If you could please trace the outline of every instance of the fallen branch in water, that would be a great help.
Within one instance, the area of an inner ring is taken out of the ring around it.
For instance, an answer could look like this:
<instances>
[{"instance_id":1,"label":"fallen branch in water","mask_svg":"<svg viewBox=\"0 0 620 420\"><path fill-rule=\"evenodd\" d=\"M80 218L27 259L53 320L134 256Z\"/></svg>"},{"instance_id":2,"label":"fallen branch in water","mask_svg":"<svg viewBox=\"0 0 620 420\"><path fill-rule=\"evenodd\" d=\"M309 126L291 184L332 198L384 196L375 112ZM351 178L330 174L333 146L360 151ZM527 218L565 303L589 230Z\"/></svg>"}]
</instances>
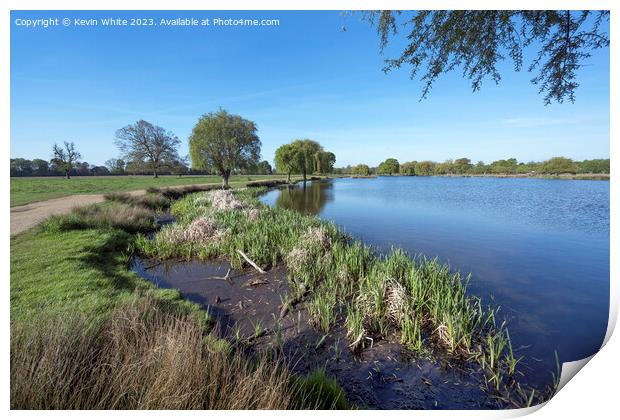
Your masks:
<instances>
[{"instance_id":1,"label":"fallen branch in water","mask_svg":"<svg viewBox=\"0 0 620 420\"><path fill-rule=\"evenodd\" d=\"M221 280L227 281L228 283L233 284L232 279L231 281L230 275L231 269L229 268L225 276L223 277L218 276L214 276L210 277L210 279Z\"/></svg>"},{"instance_id":2,"label":"fallen branch in water","mask_svg":"<svg viewBox=\"0 0 620 420\"><path fill-rule=\"evenodd\" d=\"M243 252L241 250L237 250L237 251L245 260L247 262L256 269L259 273L264 274L266 274L267 273L263 270L255 263Z\"/></svg>"}]
</instances>

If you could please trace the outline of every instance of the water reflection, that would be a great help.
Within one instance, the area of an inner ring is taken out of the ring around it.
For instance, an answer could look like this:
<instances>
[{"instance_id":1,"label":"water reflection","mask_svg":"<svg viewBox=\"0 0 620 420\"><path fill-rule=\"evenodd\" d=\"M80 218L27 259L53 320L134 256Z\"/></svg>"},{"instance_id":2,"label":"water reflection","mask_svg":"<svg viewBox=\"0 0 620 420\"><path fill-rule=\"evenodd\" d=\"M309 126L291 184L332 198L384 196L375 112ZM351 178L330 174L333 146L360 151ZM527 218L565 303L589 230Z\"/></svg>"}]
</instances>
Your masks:
<instances>
[{"instance_id":1,"label":"water reflection","mask_svg":"<svg viewBox=\"0 0 620 420\"><path fill-rule=\"evenodd\" d=\"M316 215L320 213L328 202L333 201L333 186L331 181L311 181L311 182L285 187L280 190L276 200L275 205L280 208L292 209L304 214Z\"/></svg>"}]
</instances>

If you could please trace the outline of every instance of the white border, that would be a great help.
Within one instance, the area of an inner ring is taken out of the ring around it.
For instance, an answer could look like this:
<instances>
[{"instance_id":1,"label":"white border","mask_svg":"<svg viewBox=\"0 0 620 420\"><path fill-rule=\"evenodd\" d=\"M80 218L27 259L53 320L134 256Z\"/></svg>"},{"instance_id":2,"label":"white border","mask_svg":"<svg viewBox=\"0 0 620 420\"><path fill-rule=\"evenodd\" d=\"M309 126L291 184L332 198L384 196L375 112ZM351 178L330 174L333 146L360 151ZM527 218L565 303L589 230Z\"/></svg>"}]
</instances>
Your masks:
<instances>
[{"instance_id":1,"label":"white border","mask_svg":"<svg viewBox=\"0 0 620 420\"><path fill-rule=\"evenodd\" d=\"M618 2L606 1L533 1L529 0L494 2L480 0L416 1L388 0L384 1L352 0L330 1L324 0L287 2L271 0L257 2L234 0L216 2L180 0L168 1L155 0L147 1L125 0L92 1L60 0L54 2L39 0L6 0L1 3L3 14L0 26L1 58L0 69L2 88L0 92L3 106L0 121L4 140L0 158L5 164L9 162L10 134L9 120L10 100L10 10L236 10L303 10L410 9L595 9L610 9L611 13L610 142L612 161L611 202L611 255L619 255L616 214L619 192L616 182L616 175L620 167L616 160L618 133L618 91L617 76L620 72L618 64L618 45L614 42L618 33L615 16ZM590 360L589 367L579 374L579 379L572 381L548 403L546 408L536 413L536 418L607 418L612 413L617 413L617 390L616 380L620 372L615 356L619 354L620 345L617 338L612 338L618 312L618 261L611 258L610 273L611 277L610 292L611 299L609 323L603 350ZM1 384L2 407L7 411L9 407L9 238L10 209L9 204L9 168L6 164L4 182L0 183L3 200L2 236L6 239L2 242L3 274L4 283L1 290L4 304L2 308L3 322L1 327L3 334ZM229 412L217 413L171 412L159 411L155 412L122 412L114 415L141 418L167 418L171 416L178 418L210 415L237 418L251 416L257 420L277 418L293 415L308 418L319 416L366 417L374 416L373 411L329 413L301 412ZM420 412L394 411L388 415L403 418L413 416L444 418L493 418L512 417L538 411L539 407L533 409L505 411L451 411L447 412L429 411ZM11 412L12 416L20 418L43 415L53 418L80 417L85 413L73 412ZM585 364L577 362L563 368L563 382L571 369L574 373ZM88 415L96 418L109 417L109 412L89 412Z\"/></svg>"}]
</instances>

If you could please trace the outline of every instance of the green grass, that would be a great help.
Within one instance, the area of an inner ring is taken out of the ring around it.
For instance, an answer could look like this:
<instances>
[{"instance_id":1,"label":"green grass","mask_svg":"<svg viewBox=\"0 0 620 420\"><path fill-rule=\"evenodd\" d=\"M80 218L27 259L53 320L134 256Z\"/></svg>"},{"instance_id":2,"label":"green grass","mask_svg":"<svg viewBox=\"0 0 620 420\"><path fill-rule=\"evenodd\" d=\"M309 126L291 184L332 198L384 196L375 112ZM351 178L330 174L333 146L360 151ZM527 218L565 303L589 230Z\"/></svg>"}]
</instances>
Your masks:
<instances>
[{"instance_id":1,"label":"green grass","mask_svg":"<svg viewBox=\"0 0 620 420\"><path fill-rule=\"evenodd\" d=\"M14 206L77 194L101 194L139 190L144 190L150 187L164 187L197 184L221 184L222 180L220 176L161 176L156 179L151 176L90 176L80 177L76 176L68 180L61 177L13 177L10 181L11 198L10 205ZM234 175L229 180L231 187L243 186L250 180L285 179L285 176L271 175Z\"/></svg>"},{"instance_id":2,"label":"green grass","mask_svg":"<svg viewBox=\"0 0 620 420\"><path fill-rule=\"evenodd\" d=\"M128 233L114 229L89 229L48 232L33 230L11 238L11 319L15 321L72 313L79 313L101 319L105 318L117 305L130 299L136 290L155 294L156 298L169 303L195 315L199 319L204 319L205 315L198 306L182 299L179 291L158 289L129 270L125 253L132 238Z\"/></svg>"}]
</instances>

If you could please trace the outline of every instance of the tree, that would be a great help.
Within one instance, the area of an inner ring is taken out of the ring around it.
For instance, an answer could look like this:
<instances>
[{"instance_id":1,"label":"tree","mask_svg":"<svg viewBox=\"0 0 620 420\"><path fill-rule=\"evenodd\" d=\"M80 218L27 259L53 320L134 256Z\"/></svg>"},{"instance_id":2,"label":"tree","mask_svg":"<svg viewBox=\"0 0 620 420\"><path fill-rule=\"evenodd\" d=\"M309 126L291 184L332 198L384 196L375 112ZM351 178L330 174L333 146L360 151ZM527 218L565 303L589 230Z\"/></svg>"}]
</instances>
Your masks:
<instances>
[{"instance_id":1,"label":"tree","mask_svg":"<svg viewBox=\"0 0 620 420\"><path fill-rule=\"evenodd\" d=\"M271 166L268 161L264 160L257 164L257 174L262 175L269 175L273 173L272 167Z\"/></svg>"},{"instance_id":2,"label":"tree","mask_svg":"<svg viewBox=\"0 0 620 420\"><path fill-rule=\"evenodd\" d=\"M563 157L555 157L543 162L541 170L542 170L542 173L549 174L553 174L558 175L564 173L576 173L576 167L572 159L567 158Z\"/></svg>"},{"instance_id":3,"label":"tree","mask_svg":"<svg viewBox=\"0 0 620 420\"><path fill-rule=\"evenodd\" d=\"M90 169L90 174L94 176L102 176L109 175L110 173L109 169L105 166L92 166Z\"/></svg>"},{"instance_id":4,"label":"tree","mask_svg":"<svg viewBox=\"0 0 620 420\"><path fill-rule=\"evenodd\" d=\"M314 159L315 163L314 168L315 173L323 174L327 174L332 173L336 158L335 153L320 150L315 152Z\"/></svg>"},{"instance_id":5,"label":"tree","mask_svg":"<svg viewBox=\"0 0 620 420\"><path fill-rule=\"evenodd\" d=\"M376 25L380 36L381 50L385 49L391 36L398 35L398 28L408 28L407 43L398 58L386 60L384 72L406 65L410 66L412 79L420 74L423 82L422 98L426 98L434 82L443 74L458 68L463 71L463 76L471 81L473 91L478 91L484 79L489 77L497 84L502 79L497 65L508 56L512 60L515 71L520 71L524 65L524 57L532 57L527 68L529 72L538 72L531 80L544 96L544 103L574 101L577 87L577 74L591 56L591 51L609 47L609 33L601 29L603 22L609 22L609 11L531 10L425 10L405 13L390 11L367 12L364 16L372 25ZM526 50L533 45L538 48L536 52ZM403 24L396 18L403 14Z\"/></svg>"},{"instance_id":6,"label":"tree","mask_svg":"<svg viewBox=\"0 0 620 420\"><path fill-rule=\"evenodd\" d=\"M386 174L390 175L394 174L399 173L399 168L400 166L398 160L394 158L388 158L378 166L377 171L378 173L382 174Z\"/></svg>"},{"instance_id":7,"label":"tree","mask_svg":"<svg viewBox=\"0 0 620 420\"><path fill-rule=\"evenodd\" d=\"M49 165L47 161L42 159L40 159L36 158L32 160L31 165L32 170L34 176L47 176L49 173Z\"/></svg>"},{"instance_id":8,"label":"tree","mask_svg":"<svg viewBox=\"0 0 620 420\"><path fill-rule=\"evenodd\" d=\"M423 162L418 162L415 166L415 171L416 175L423 176L428 176L433 175L433 174L435 170L435 163L431 161L421 161Z\"/></svg>"},{"instance_id":9,"label":"tree","mask_svg":"<svg viewBox=\"0 0 620 420\"><path fill-rule=\"evenodd\" d=\"M296 172L301 173L303 164L301 150L292 144L284 144L277 149L275 153L275 158L274 160L276 168L278 172L287 174L287 182L291 183L291 173Z\"/></svg>"},{"instance_id":10,"label":"tree","mask_svg":"<svg viewBox=\"0 0 620 420\"><path fill-rule=\"evenodd\" d=\"M198 169L215 170L223 177L223 187L228 187L228 181L232 171L245 168L259 160L261 143L256 132L257 128L255 123L240 116L231 114L221 108L218 112L205 114L199 119L190 136L189 141L192 166Z\"/></svg>"},{"instance_id":11,"label":"tree","mask_svg":"<svg viewBox=\"0 0 620 420\"><path fill-rule=\"evenodd\" d=\"M117 129L115 142L121 151L125 159L131 161L143 161L156 179L161 168L179 159L176 149L181 141L171 132L167 131L163 128L152 124L143 120L139 120L134 124L128 125L118 130Z\"/></svg>"},{"instance_id":12,"label":"tree","mask_svg":"<svg viewBox=\"0 0 620 420\"><path fill-rule=\"evenodd\" d=\"M359 164L357 165L350 170L351 174L356 175L365 176L369 176L371 172L369 166L365 164Z\"/></svg>"},{"instance_id":13,"label":"tree","mask_svg":"<svg viewBox=\"0 0 620 420\"><path fill-rule=\"evenodd\" d=\"M10 159L10 176L32 176L32 162L29 160L21 158Z\"/></svg>"},{"instance_id":14,"label":"tree","mask_svg":"<svg viewBox=\"0 0 620 420\"><path fill-rule=\"evenodd\" d=\"M105 165L109 170L112 174L123 174L125 171L126 164L124 160L120 159L111 158L111 159L106 160Z\"/></svg>"},{"instance_id":15,"label":"tree","mask_svg":"<svg viewBox=\"0 0 620 420\"><path fill-rule=\"evenodd\" d=\"M412 161L410 162L406 162L400 165L400 166L399 170L401 174L413 176L414 175L416 175L415 168L415 167L417 163L416 161Z\"/></svg>"},{"instance_id":16,"label":"tree","mask_svg":"<svg viewBox=\"0 0 620 420\"><path fill-rule=\"evenodd\" d=\"M70 179L70 172L74 167L79 159L81 158L81 154L77 151L73 142L68 142L64 141L64 148L56 144L53 145L53 154L52 163L60 170L64 172L66 179Z\"/></svg>"},{"instance_id":17,"label":"tree","mask_svg":"<svg viewBox=\"0 0 620 420\"><path fill-rule=\"evenodd\" d=\"M459 158L461 159L456 159L453 164L453 169L454 173L459 174L465 174L470 172L473 166L470 159L466 158Z\"/></svg>"},{"instance_id":18,"label":"tree","mask_svg":"<svg viewBox=\"0 0 620 420\"><path fill-rule=\"evenodd\" d=\"M318 142L308 139L299 139L292 142L293 147L298 150L299 168L305 182L307 179L307 173L314 173L315 163L315 155L323 149Z\"/></svg>"}]
</instances>

